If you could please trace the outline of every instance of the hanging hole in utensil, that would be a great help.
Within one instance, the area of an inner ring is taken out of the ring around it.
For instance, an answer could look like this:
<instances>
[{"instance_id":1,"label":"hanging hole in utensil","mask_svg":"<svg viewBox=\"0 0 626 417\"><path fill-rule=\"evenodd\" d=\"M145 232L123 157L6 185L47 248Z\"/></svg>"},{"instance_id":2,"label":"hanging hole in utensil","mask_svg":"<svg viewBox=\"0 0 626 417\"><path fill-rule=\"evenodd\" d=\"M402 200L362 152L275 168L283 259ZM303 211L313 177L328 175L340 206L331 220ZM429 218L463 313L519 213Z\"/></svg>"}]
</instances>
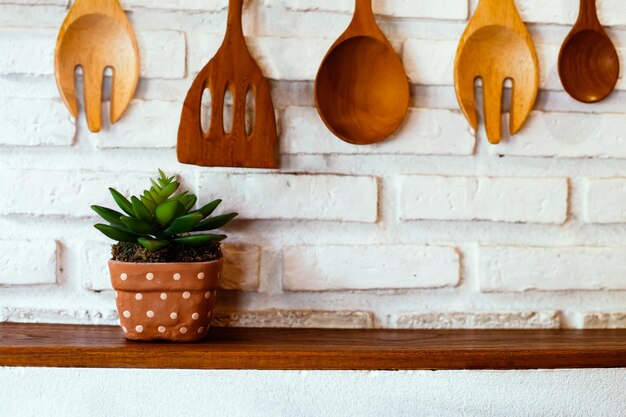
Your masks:
<instances>
[{"instance_id":1,"label":"hanging hole in utensil","mask_svg":"<svg viewBox=\"0 0 626 417\"><path fill-rule=\"evenodd\" d=\"M233 99L234 96L233 91L233 87L230 82L227 86L224 96L223 115L223 131L226 135L232 132L233 124L233 112L234 114Z\"/></svg>"},{"instance_id":2,"label":"hanging hole in utensil","mask_svg":"<svg viewBox=\"0 0 626 417\"><path fill-rule=\"evenodd\" d=\"M252 88L248 88L246 96L245 109L245 132L247 136L252 136L254 129L254 124L256 109L256 102L254 92Z\"/></svg>"},{"instance_id":3,"label":"hanging hole in utensil","mask_svg":"<svg viewBox=\"0 0 626 417\"><path fill-rule=\"evenodd\" d=\"M208 87L203 90L201 101L200 112L200 119L202 131L206 134L209 131L212 112L212 95L211 91Z\"/></svg>"}]
</instances>

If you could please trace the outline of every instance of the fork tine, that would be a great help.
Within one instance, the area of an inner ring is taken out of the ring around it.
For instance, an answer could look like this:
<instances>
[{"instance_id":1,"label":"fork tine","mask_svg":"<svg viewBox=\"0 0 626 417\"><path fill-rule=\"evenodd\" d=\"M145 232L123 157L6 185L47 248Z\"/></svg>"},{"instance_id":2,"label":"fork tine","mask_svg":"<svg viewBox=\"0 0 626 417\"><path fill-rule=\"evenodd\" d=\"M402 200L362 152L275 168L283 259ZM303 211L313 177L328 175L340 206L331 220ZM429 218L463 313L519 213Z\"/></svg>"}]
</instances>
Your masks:
<instances>
[{"instance_id":1,"label":"fork tine","mask_svg":"<svg viewBox=\"0 0 626 417\"><path fill-rule=\"evenodd\" d=\"M526 121L530 114L534 105L536 97L536 93L526 88L522 88L516 85L513 79L510 118L510 131L512 135L516 134L519 131Z\"/></svg>"},{"instance_id":2,"label":"fork tine","mask_svg":"<svg viewBox=\"0 0 626 417\"><path fill-rule=\"evenodd\" d=\"M111 89L110 110L110 119L111 123L116 123L124 113L129 105L134 93L137 81L133 78L129 77L122 72L126 69L122 69L120 74L117 67L112 67L113 73Z\"/></svg>"},{"instance_id":3,"label":"fork tine","mask_svg":"<svg viewBox=\"0 0 626 417\"><path fill-rule=\"evenodd\" d=\"M57 85L62 99L70 112L75 119L78 117L78 110L75 86L75 65L69 60L57 60L55 62L56 70L55 72Z\"/></svg>"},{"instance_id":4,"label":"fork tine","mask_svg":"<svg viewBox=\"0 0 626 417\"><path fill-rule=\"evenodd\" d=\"M492 76L483 78L484 120L488 139L491 144L499 144L501 137L501 110L503 86L503 80L498 77Z\"/></svg>"},{"instance_id":5,"label":"fork tine","mask_svg":"<svg viewBox=\"0 0 626 417\"><path fill-rule=\"evenodd\" d=\"M474 78L469 76L464 72L460 72L457 70L456 90L457 98L463 113L473 129L477 131L478 123L477 113L475 105Z\"/></svg>"},{"instance_id":6,"label":"fork tine","mask_svg":"<svg viewBox=\"0 0 626 417\"><path fill-rule=\"evenodd\" d=\"M84 92L85 110L88 126L91 132L98 133L101 128L101 109L102 105L101 101L102 91L103 75L104 69L97 65L93 64L89 65L83 66Z\"/></svg>"}]
</instances>

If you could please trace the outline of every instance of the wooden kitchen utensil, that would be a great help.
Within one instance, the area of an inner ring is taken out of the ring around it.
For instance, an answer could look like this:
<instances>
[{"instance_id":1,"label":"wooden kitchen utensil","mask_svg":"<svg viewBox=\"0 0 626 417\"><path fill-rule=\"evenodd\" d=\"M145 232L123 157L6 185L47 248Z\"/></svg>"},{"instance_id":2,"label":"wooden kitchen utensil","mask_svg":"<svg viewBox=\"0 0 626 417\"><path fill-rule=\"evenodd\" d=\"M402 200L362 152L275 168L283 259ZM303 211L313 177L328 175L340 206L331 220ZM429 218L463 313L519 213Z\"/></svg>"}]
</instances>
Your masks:
<instances>
[{"instance_id":1,"label":"wooden kitchen utensil","mask_svg":"<svg viewBox=\"0 0 626 417\"><path fill-rule=\"evenodd\" d=\"M243 0L229 0L228 22L224 40L217 53L201 71L194 81L184 102L178 134L177 154L179 162L204 166L243 167L250 168L278 168L277 151L276 125L273 105L269 85L257 64L249 53L243 34L241 18ZM211 116L209 128L205 134L201 125L202 97L206 88L211 94ZM233 94L233 120L231 132L224 132L224 100L227 89ZM246 101L248 90L254 95L254 119L251 133L245 133Z\"/></svg>"},{"instance_id":2,"label":"wooden kitchen utensil","mask_svg":"<svg viewBox=\"0 0 626 417\"><path fill-rule=\"evenodd\" d=\"M501 136L501 108L503 84L506 79L512 80L512 99L510 109L510 131L513 135L520 130L532 110L538 93L539 71L537 56L533 42L515 7L514 0L480 0L476 10L461 39L457 52L455 63L455 88L458 101L463 112L472 127L477 130L478 120L475 106L474 85L476 78L482 78L485 123L488 139L493 144L499 143Z\"/></svg>"},{"instance_id":3,"label":"wooden kitchen utensil","mask_svg":"<svg viewBox=\"0 0 626 417\"><path fill-rule=\"evenodd\" d=\"M560 78L565 89L574 99L586 103L593 103L603 100L612 92L619 78L620 66L616 49L598 19L595 0L581 0L578 19L562 45L559 56L558 66Z\"/></svg>"},{"instance_id":4,"label":"wooden kitchen utensil","mask_svg":"<svg viewBox=\"0 0 626 417\"><path fill-rule=\"evenodd\" d=\"M135 91L139 76L139 56L137 42L131 26L122 8L117 0L75 0L59 32L55 52L55 75L59 91L63 100L73 116L78 118L78 108L75 84L75 68L81 66L83 72L85 111L89 129L93 132L98 132L101 127L101 103L103 76L105 68L110 67L113 71L110 105L110 117L111 123L117 122L125 111Z\"/></svg>"},{"instance_id":5,"label":"wooden kitchen utensil","mask_svg":"<svg viewBox=\"0 0 626 417\"><path fill-rule=\"evenodd\" d=\"M400 60L393 48L375 21L370 0L356 0L354 16L346 31L340 36L327 53L318 71L315 83L315 100L320 116L328 128L341 139L352 144L363 145L379 142L391 135L401 124L407 112L409 104L409 89L408 80Z\"/></svg>"}]
</instances>

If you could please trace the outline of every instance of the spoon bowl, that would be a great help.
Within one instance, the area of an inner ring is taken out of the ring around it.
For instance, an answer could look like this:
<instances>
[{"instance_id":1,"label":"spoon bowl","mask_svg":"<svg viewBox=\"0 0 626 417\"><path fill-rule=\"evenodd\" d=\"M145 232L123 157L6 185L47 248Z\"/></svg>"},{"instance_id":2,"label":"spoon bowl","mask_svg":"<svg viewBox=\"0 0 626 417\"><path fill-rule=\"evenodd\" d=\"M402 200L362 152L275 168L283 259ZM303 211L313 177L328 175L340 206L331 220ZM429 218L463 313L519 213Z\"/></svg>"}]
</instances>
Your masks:
<instances>
[{"instance_id":1,"label":"spoon bowl","mask_svg":"<svg viewBox=\"0 0 626 417\"><path fill-rule=\"evenodd\" d=\"M342 42L331 51L322 64L318 73L316 88L316 101L322 119L335 135L350 143L361 144L369 144L378 142L389 136L403 122L409 97L405 72L394 51L378 39L364 36L357 36Z\"/></svg>"},{"instance_id":2,"label":"spoon bowl","mask_svg":"<svg viewBox=\"0 0 626 417\"><path fill-rule=\"evenodd\" d=\"M579 17L577 21L561 47L558 64L559 73L563 86L567 93L575 99L584 103L596 103L607 97L614 89L619 77L620 68L618 54L613 44L598 19L596 9L595 0L581 0Z\"/></svg>"}]
</instances>

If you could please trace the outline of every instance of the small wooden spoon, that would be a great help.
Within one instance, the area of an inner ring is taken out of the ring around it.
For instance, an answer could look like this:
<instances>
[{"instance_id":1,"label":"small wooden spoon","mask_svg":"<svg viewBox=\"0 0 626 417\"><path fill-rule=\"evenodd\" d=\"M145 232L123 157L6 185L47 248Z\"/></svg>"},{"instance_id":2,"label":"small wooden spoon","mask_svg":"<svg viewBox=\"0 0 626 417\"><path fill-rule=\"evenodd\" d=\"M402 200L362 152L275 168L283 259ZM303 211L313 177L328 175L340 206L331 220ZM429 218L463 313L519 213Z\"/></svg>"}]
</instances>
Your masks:
<instances>
[{"instance_id":1,"label":"small wooden spoon","mask_svg":"<svg viewBox=\"0 0 626 417\"><path fill-rule=\"evenodd\" d=\"M59 32L55 53L55 74L58 88L64 102L75 119L78 115L74 78L76 66L82 66L84 85L85 111L89 129L93 132L99 132L101 125L101 101L103 77L105 68L111 67L113 71L110 105L110 119L113 124L122 116L135 92L139 76L139 56L137 42L131 26L122 8L117 0L75 0Z\"/></svg>"},{"instance_id":2,"label":"small wooden spoon","mask_svg":"<svg viewBox=\"0 0 626 417\"><path fill-rule=\"evenodd\" d=\"M595 0L581 0L578 19L562 45L559 56L558 69L563 86L570 96L579 101L586 103L593 103L603 100L613 91L618 80L620 70L619 59L616 49L598 19Z\"/></svg>"},{"instance_id":3,"label":"small wooden spoon","mask_svg":"<svg viewBox=\"0 0 626 417\"><path fill-rule=\"evenodd\" d=\"M409 102L409 89L408 80L401 62L391 45L375 21L370 0L356 0L355 11L352 21L344 33L340 36L327 53L319 69L315 83L315 101L322 120L335 135L347 142L359 145L373 144L382 141L393 133L401 124L408 110Z\"/></svg>"}]
</instances>

